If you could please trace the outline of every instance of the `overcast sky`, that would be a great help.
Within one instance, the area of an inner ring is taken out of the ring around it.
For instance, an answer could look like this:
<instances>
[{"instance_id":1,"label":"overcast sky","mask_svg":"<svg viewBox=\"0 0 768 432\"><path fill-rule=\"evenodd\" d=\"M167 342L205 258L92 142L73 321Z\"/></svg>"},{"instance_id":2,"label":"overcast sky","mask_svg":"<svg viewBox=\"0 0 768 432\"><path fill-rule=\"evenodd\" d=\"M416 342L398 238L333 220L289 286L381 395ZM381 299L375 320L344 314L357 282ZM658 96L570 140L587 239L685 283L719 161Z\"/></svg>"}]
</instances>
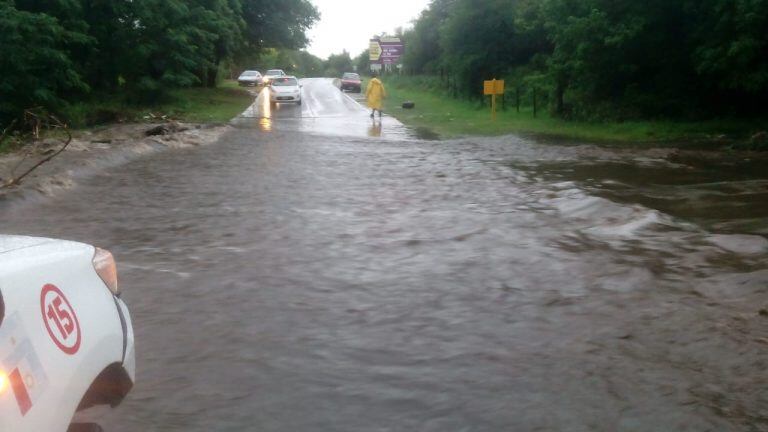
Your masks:
<instances>
[{"instance_id":1,"label":"overcast sky","mask_svg":"<svg viewBox=\"0 0 768 432\"><path fill-rule=\"evenodd\" d=\"M396 27L407 27L429 4L430 0L310 0L321 13L321 19L309 33L311 42L308 48L309 52L325 60L330 54L340 53L346 49L352 57L356 56L368 47L368 41L373 34L392 33Z\"/></svg>"}]
</instances>

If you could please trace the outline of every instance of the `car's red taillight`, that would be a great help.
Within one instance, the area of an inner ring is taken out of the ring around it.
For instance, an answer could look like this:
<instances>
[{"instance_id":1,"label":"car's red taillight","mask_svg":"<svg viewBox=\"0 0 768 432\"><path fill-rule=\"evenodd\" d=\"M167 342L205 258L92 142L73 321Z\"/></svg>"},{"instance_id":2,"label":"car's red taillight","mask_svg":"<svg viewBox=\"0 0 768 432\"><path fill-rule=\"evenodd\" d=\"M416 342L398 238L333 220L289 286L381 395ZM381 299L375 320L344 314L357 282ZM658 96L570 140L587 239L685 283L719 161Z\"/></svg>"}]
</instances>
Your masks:
<instances>
[{"instance_id":1,"label":"car's red taillight","mask_svg":"<svg viewBox=\"0 0 768 432\"><path fill-rule=\"evenodd\" d=\"M96 272L98 274L105 284L114 295L119 296L120 294L120 290L118 284L116 264L112 254L108 251L100 248L95 248L95 252L93 260L93 265Z\"/></svg>"}]
</instances>

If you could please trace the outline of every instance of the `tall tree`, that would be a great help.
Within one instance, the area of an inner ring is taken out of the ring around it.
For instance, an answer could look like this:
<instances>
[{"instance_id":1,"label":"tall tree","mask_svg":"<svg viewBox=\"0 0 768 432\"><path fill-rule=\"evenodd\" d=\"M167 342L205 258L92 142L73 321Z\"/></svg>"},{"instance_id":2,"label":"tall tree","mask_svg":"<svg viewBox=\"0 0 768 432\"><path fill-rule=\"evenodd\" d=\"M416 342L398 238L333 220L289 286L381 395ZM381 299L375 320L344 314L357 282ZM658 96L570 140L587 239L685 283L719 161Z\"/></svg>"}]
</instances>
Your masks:
<instances>
[{"instance_id":1,"label":"tall tree","mask_svg":"<svg viewBox=\"0 0 768 432\"><path fill-rule=\"evenodd\" d=\"M744 110L755 112L765 109L765 101L768 96L768 29L768 1L760 0L711 0L706 2L687 1L686 13L697 17L699 21L692 35L693 43L693 60L696 72L709 84L704 87L706 94L715 96L708 98L712 105L739 106Z\"/></svg>"},{"instance_id":2,"label":"tall tree","mask_svg":"<svg viewBox=\"0 0 768 432\"><path fill-rule=\"evenodd\" d=\"M442 65L458 77L460 93L478 95L481 80L506 75L515 77L518 82L533 83L552 101L553 111L559 115L586 118L679 117L698 117L732 112L745 114L768 111L764 102L768 94L768 2L764 0L648 0L644 2L633 0L488 0L481 2L466 0L434 0L406 34L408 50L405 56L406 68L417 73L435 73L435 65Z\"/></svg>"},{"instance_id":3,"label":"tall tree","mask_svg":"<svg viewBox=\"0 0 768 432\"><path fill-rule=\"evenodd\" d=\"M18 10L8 1L0 1L0 45L4 53L0 57L0 122L5 123L19 116L23 109L39 106L55 109L60 108L66 104L63 96L88 89L71 58L68 47L85 42L84 37L81 33L66 30L57 19L46 14Z\"/></svg>"},{"instance_id":4,"label":"tall tree","mask_svg":"<svg viewBox=\"0 0 768 432\"><path fill-rule=\"evenodd\" d=\"M313 4L306 0L242 0L242 8L243 18L246 24L246 39L249 44L248 49L254 49L259 50L265 47L296 49L306 47L308 40L306 32L320 17L319 13Z\"/></svg>"},{"instance_id":5,"label":"tall tree","mask_svg":"<svg viewBox=\"0 0 768 432\"><path fill-rule=\"evenodd\" d=\"M468 0L455 0L449 11L449 15L444 24L441 40L441 49L443 53L443 61L457 76L465 93L480 96L482 87L482 80L502 77L514 66L529 61L532 54L527 47L519 43L516 20L517 0L489 0L479 3Z\"/></svg>"},{"instance_id":6,"label":"tall tree","mask_svg":"<svg viewBox=\"0 0 768 432\"><path fill-rule=\"evenodd\" d=\"M189 3L195 4L190 13L195 27L205 31L199 35L200 47L207 59L201 66L199 80L208 87L215 87L217 83L218 73L222 61L231 58L242 45L245 28L245 22L242 18L242 8L239 0L195 0Z\"/></svg>"},{"instance_id":7,"label":"tall tree","mask_svg":"<svg viewBox=\"0 0 768 432\"><path fill-rule=\"evenodd\" d=\"M353 59L353 62L357 72L361 74L368 73L370 68L370 50L366 48L363 52Z\"/></svg>"},{"instance_id":8,"label":"tall tree","mask_svg":"<svg viewBox=\"0 0 768 432\"><path fill-rule=\"evenodd\" d=\"M354 69L352 60L348 52L345 50L340 54L334 54L330 56L325 63L325 76L338 77L345 72L349 72Z\"/></svg>"},{"instance_id":9,"label":"tall tree","mask_svg":"<svg viewBox=\"0 0 768 432\"><path fill-rule=\"evenodd\" d=\"M440 36L442 28L448 16L454 0L433 0L414 23L413 27L403 33L406 49L403 60L408 70L414 73L435 73L443 64L444 53L440 43Z\"/></svg>"}]
</instances>

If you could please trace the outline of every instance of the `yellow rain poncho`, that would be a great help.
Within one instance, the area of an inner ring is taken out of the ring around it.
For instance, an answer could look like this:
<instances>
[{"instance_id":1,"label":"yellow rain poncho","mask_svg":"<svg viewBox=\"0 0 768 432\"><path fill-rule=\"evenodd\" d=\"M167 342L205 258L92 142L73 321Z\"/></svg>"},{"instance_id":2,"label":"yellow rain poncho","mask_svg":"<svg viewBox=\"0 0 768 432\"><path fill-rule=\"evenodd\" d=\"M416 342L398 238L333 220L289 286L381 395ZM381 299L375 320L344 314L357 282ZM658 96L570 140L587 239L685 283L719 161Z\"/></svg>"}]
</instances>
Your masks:
<instances>
[{"instance_id":1,"label":"yellow rain poncho","mask_svg":"<svg viewBox=\"0 0 768 432\"><path fill-rule=\"evenodd\" d=\"M382 83L378 78L372 78L368 84L366 91L366 95L367 101L369 108L381 111L383 99L386 98L386 92Z\"/></svg>"}]
</instances>

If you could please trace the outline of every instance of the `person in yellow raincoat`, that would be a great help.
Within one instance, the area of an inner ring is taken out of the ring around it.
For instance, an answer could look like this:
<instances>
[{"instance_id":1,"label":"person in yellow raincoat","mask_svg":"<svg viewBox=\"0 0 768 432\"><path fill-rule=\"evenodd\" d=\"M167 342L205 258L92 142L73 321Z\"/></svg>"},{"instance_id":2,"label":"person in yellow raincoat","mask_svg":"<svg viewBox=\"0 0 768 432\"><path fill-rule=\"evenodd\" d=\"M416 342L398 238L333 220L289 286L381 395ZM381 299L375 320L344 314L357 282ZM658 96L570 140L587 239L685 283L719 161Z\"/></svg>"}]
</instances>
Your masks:
<instances>
[{"instance_id":1,"label":"person in yellow raincoat","mask_svg":"<svg viewBox=\"0 0 768 432\"><path fill-rule=\"evenodd\" d=\"M366 91L367 104L372 110L370 117L373 118L376 111L378 111L380 118L382 115L382 107L383 99L386 98L386 92L383 84L374 71L371 79L368 84Z\"/></svg>"}]
</instances>

